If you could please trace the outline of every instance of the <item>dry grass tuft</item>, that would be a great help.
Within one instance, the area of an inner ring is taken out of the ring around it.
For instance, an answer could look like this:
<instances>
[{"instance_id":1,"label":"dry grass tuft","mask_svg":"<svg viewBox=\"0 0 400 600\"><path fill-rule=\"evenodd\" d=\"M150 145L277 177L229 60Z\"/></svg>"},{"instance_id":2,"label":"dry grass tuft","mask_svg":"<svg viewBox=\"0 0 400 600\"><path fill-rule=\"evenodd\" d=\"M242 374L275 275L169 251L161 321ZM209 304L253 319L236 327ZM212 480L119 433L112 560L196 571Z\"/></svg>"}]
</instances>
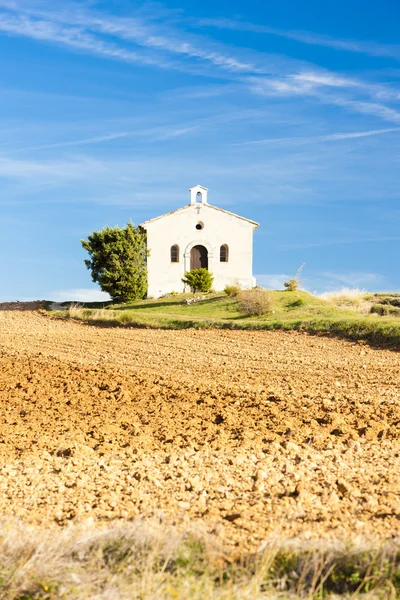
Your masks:
<instances>
[{"instance_id":1,"label":"dry grass tuft","mask_svg":"<svg viewBox=\"0 0 400 600\"><path fill-rule=\"evenodd\" d=\"M390 545L373 548L364 546L356 547L341 544L306 547L292 541L285 544L270 540L258 554L237 560L228 560L207 535L198 531L183 533L157 519L153 521L120 522L108 528L101 528L89 522L85 525L73 525L63 530L37 530L18 522L2 523L0 527L0 595L3 600L69 600L98 599L139 600L189 598L193 600L254 600L295 597L299 598L324 597L330 594L345 597L353 597L366 591L369 598L397 598L400 590L400 546L393 541Z\"/></svg>"},{"instance_id":2,"label":"dry grass tuft","mask_svg":"<svg viewBox=\"0 0 400 600\"><path fill-rule=\"evenodd\" d=\"M355 309L359 312L365 314L369 313L372 305L371 299L372 295L365 290L362 290L358 288L348 288L344 287L339 290L332 291L321 294L321 299L325 300L341 308L351 308Z\"/></svg>"},{"instance_id":3,"label":"dry grass tuft","mask_svg":"<svg viewBox=\"0 0 400 600\"><path fill-rule=\"evenodd\" d=\"M77 319L82 318L84 311L84 309L82 305L77 303L73 303L71 304L70 304L67 310L67 315L68 317L73 319L73 318Z\"/></svg>"},{"instance_id":4,"label":"dry grass tuft","mask_svg":"<svg viewBox=\"0 0 400 600\"><path fill-rule=\"evenodd\" d=\"M238 311L246 316L261 316L272 312L273 306L273 300L271 295L267 292L263 290L254 289L240 292L238 296Z\"/></svg>"}]
</instances>

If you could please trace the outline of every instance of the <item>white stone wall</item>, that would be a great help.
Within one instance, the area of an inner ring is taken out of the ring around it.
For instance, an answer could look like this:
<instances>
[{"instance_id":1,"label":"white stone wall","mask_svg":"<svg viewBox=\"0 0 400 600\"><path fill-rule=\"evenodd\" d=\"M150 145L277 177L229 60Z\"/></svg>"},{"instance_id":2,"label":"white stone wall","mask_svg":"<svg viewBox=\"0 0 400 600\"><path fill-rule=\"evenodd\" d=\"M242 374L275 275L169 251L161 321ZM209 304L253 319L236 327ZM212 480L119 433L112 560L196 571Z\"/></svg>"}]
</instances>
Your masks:
<instances>
[{"instance_id":1,"label":"white stone wall","mask_svg":"<svg viewBox=\"0 0 400 600\"><path fill-rule=\"evenodd\" d=\"M181 280L185 272L190 270L190 251L194 245L204 245L208 251L208 269L214 276L213 288L218 291L223 290L226 285L237 282L244 288L251 288L256 284L252 274L252 250L254 223L229 214L204 203L190 205L154 220L141 224L147 231L147 241L150 254L148 261L148 296L156 298L168 293L186 291ZM175 244L179 246L179 263L170 263L170 247ZM229 260L225 263L220 263L220 247L223 243L229 246ZM200 230L196 230L196 224L201 223L205 226Z\"/></svg>"}]
</instances>

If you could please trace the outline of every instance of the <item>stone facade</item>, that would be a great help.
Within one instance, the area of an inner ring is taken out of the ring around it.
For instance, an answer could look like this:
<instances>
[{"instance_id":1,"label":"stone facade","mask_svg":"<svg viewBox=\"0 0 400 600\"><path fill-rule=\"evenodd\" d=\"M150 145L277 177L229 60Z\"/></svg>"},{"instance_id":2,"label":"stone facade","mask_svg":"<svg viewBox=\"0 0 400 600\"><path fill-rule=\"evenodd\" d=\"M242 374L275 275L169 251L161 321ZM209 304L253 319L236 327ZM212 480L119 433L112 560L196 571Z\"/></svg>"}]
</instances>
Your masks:
<instances>
[{"instance_id":1,"label":"stone facade","mask_svg":"<svg viewBox=\"0 0 400 600\"><path fill-rule=\"evenodd\" d=\"M168 293L188 291L181 280L185 272L200 266L207 267L214 276L214 290L223 290L226 285L231 285L237 282L244 288L251 288L256 284L252 274L253 231L258 227L258 223L208 204L208 190L200 185L190 189L190 204L172 212L140 224L147 232L147 240L150 253L148 260L148 296L156 298Z\"/></svg>"}]
</instances>

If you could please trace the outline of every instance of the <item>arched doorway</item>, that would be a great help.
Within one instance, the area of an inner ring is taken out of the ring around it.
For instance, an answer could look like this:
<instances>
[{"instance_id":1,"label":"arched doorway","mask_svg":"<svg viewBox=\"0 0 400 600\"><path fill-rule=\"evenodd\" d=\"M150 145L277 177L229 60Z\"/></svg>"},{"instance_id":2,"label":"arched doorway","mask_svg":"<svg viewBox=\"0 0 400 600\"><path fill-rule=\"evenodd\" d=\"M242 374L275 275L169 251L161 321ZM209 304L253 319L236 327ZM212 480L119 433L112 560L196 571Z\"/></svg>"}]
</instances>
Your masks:
<instances>
[{"instance_id":1,"label":"arched doorway","mask_svg":"<svg viewBox=\"0 0 400 600\"><path fill-rule=\"evenodd\" d=\"M196 245L191 249L190 262L190 270L201 268L205 268L208 269L208 251L204 246L200 245Z\"/></svg>"}]
</instances>

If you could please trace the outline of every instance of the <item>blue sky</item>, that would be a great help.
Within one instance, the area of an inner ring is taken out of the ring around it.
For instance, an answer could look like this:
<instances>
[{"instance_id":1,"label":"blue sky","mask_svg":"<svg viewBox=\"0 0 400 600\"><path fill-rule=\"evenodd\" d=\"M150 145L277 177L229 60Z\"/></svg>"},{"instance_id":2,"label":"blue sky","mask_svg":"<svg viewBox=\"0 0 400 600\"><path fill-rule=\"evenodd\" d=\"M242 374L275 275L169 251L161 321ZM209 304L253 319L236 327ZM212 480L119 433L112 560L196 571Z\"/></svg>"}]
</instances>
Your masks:
<instances>
[{"instance_id":1,"label":"blue sky","mask_svg":"<svg viewBox=\"0 0 400 600\"><path fill-rule=\"evenodd\" d=\"M277 289L305 261L304 284L312 293L352 286L372 290L399 290L400 196L400 48L398 33L400 6L396 0L368 3L354 0L285 2L187 0L147 3L128 0L86 1L0 0L0 205L0 256L3 266L0 300L34 298L82 300L101 297L84 265L80 239L106 225L138 223L189 203L188 188L199 183L209 188L209 202L260 222L254 241L254 271L260 284Z\"/></svg>"}]
</instances>

